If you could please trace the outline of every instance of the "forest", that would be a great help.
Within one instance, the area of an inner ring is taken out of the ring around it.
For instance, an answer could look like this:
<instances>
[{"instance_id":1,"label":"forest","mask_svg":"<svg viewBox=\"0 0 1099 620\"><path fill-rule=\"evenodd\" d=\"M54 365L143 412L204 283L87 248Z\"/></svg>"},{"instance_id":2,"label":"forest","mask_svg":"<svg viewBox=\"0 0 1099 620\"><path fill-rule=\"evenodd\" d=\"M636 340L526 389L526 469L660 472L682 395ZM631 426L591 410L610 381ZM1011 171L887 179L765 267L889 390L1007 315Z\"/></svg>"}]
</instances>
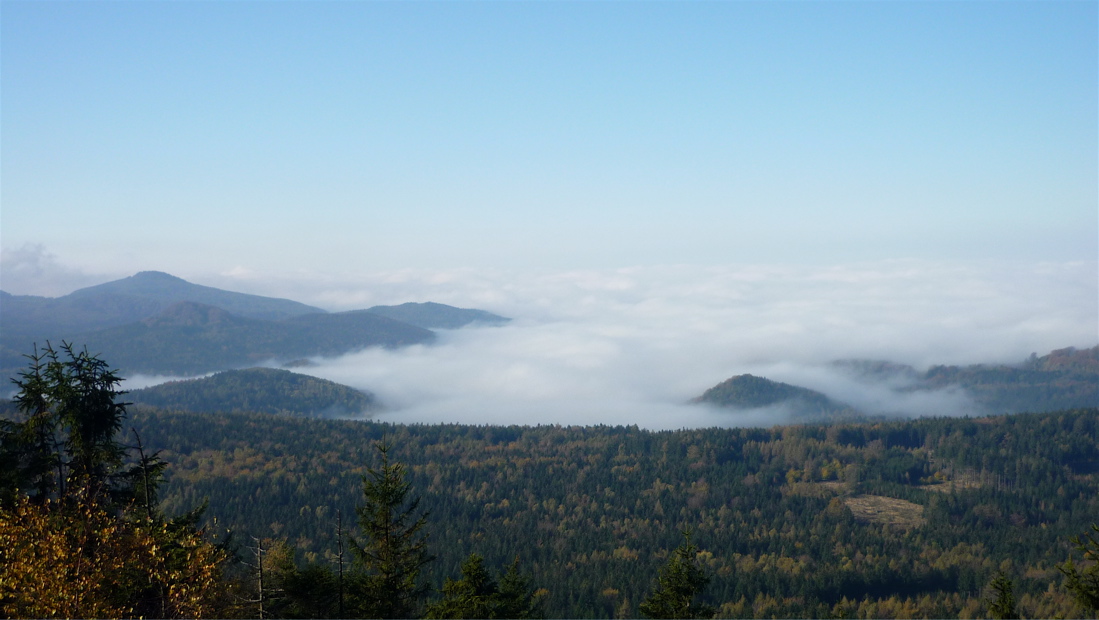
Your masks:
<instances>
[{"instance_id":1,"label":"forest","mask_svg":"<svg viewBox=\"0 0 1099 620\"><path fill-rule=\"evenodd\" d=\"M377 617L879 617L1096 617L1094 585L1099 576L1093 527L1099 513L1099 408L1036 414L654 432L632 427L406 425L248 413L197 413L121 404L124 397L100 361L78 355L42 360L3 415L3 582L0 599L7 616L36 615L19 606L19 584L50 583L23 536L35 536L59 547L98 540L126 575L128 551L139 547L163 567L116 586L88 584L88 592L141 593L140 605L117 599L104 615L330 617L360 613ZM401 585L386 586L407 594L402 608L385 610L367 604L383 573L370 560L378 514L400 516L406 542ZM694 607L669 611L656 604L681 580ZM341 615L331 594L346 584L348 606ZM106 426L84 424L88 411L111 418ZM92 382L97 400L70 388Z\"/></svg>"},{"instance_id":2,"label":"forest","mask_svg":"<svg viewBox=\"0 0 1099 620\"><path fill-rule=\"evenodd\" d=\"M248 412L298 416L325 417L355 417L364 415L379 408L374 395L329 381L281 369L267 368L251 368L223 371L205 378L171 381L147 388L130 391L126 396L127 400L157 407L167 407L189 411L217 413L224 412Z\"/></svg>"}]
</instances>

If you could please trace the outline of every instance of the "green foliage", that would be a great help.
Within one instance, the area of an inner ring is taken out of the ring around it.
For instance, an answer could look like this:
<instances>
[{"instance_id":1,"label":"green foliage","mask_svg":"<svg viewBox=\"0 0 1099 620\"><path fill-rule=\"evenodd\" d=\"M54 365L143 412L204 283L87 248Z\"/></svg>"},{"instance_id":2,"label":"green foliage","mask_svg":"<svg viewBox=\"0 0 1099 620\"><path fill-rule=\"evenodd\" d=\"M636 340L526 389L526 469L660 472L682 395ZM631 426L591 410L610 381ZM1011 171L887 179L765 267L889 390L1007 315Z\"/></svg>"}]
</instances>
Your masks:
<instances>
[{"instance_id":1,"label":"green foliage","mask_svg":"<svg viewBox=\"0 0 1099 620\"><path fill-rule=\"evenodd\" d=\"M684 542L675 549L666 566L662 568L654 588L639 606L639 612L651 618L712 618L716 612L715 608L696 601L696 597L701 596L710 582L710 578L698 564L698 547L691 542L689 529L683 532Z\"/></svg>"},{"instance_id":2,"label":"green foliage","mask_svg":"<svg viewBox=\"0 0 1099 620\"><path fill-rule=\"evenodd\" d=\"M363 504L356 509L363 540L351 539L351 548L361 570L351 581L349 592L353 607L362 617L385 618L406 618L414 616L428 587L419 580L422 567L433 559L427 552L426 514L419 514L419 498L410 498L411 484L405 478L405 466L389 459L390 446L382 441L375 445L381 459L381 468L371 468L362 479Z\"/></svg>"},{"instance_id":3,"label":"green foliage","mask_svg":"<svg viewBox=\"0 0 1099 620\"><path fill-rule=\"evenodd\" d=\"M166 521L154 503L164 465L156 453L149 455L139 448L138 462L126 470L123 465L129 451L117 438L127 410L119 400L118 377L103 360L63 343L59 352L49 347L30 356L30 368L17 380L16 417L5 421L0 449L4 462L12 467L4 479L3 503L0 507L0 613L5 617L199 617L217 612L225 552L206 541L198 525L202 509Z\"/></svg>"},{"instance_id":4,"label":"green foliage","mask_svg":"<svg viewBox=\"0 0 1099 620\"><path fill-rule=\"evenodd\" d=\"M341 617L338 613L338 584L337 577L329 567L316 564L309 564L285 576L282 585L287 605L281 616L289 618L334 618Z\"/></svg>"},{"instance_id":5,"label":"green foliage","mask_svg":"<svg viewBox=\"0 0 1099 620\"><path fill-rule=\"evenodd\" d=\"M1099 532L1099 525L1092 524L1091 529L1095 534L1089 533L1072 539L1073 544L1083 555L1083 565L1079 568L1072 559L1057 568L1066 576L1066 587L1073 596L1079 606L1092 614L1099 612L1099 540L1096 536Z\"/></svg>"},{"instance_id":6,"label":"green foliage","mask_svg":"<svg viewBox=\"0 0 1099 620\"><path fill-rule=\"evenodd\" d=\"M112 496L117 502L132 498L133 487L118 486L119 479L128 477L120 471L126 449L117 439L126 412L125 404L116 400L125 393L118 389L120 378L104 361L83 351L77 352L69 343L62 343L59 352L50 346L29 356L30 366L14 381L19 390L14 398L21 420L6 420L0 430L2 459L13 467L5 478L0 497L10 502L20 493L29 493L42 500L59 498L76 491L73 487L85 488L96 501Z\"/></svg>"},{"instance_id":7,"label":"green foliage","mask_svg":"<svg viewBox=\"0 0 1099 620\"><path fill-rule=\"evenodd\" d=\"M1016 620L1020 617L1014 592L1014 583L1001 572L991 581L990 586L992 593L988 606L988 612L990 617L996 620Z\"/></svg>"},{"instance_id":8,"label":"green foliage","mask_svg":"<svg viewBox=\"0 0 1099 620\"><path fill-rule=\"evenodd\" d=\"M360 450L386 437L391 443L390 459L405 463L406 480L422 495L421 507L430 512L430 550L439 560L423 567L423 580L437 591L474 550L489 568L508 565L517 554L544 595L546 617L635 617L658 568L681 540L679 530L691 525L713 553L698 556L712 579L707 594L722 616L825 616L848 607L853 615L950 617L985 613L986 603L978 593L1009 560L1020 607L1037 616L1080 614L1067 591L1046 592L1065 556L1067 541L1088 527L1099 513L1099 409L973 419L944 418L853 424L649 432L633 427L481 427L454 425L397 425L374 422L285 418L255 414L211 415L164 412L134 407L144 438L174 464L163 495L166 509L179 510L208 495L211 515L242 536L280 536L292 541L300 560L334 562L336 514L353 511L366 469ZM856 518L847 504L868 497L907 501L903 520Z\"/></svg>"},{"instance_id":9,"label":"green foliage","mask_svg":"<svg viewBox=\"0 0 1099 620\"><path fill-rule=\"evenodd\" d=\"M226 371L205 378L171 382L131 392L130 397L137 403L196 412L251 412L312 417L335 417L365 414L378 408L372 395L334 382L280 369L264 368Z\"/></svg>"},{"instance_id":10,"label":"green foliage","mask_svg":"<svg viewBox=\"0 0 1099 620\"><path fill-rule=\"evenodd\" d=\"M448 618L523 619L540 617L540 597L531 589L530 580L518 571L518 557L497 582L484 567L484 558L472 553L463 563L461 569L462 577L458 580L447 579L442 588L442 599L427 606L425 618Z\"/></svg>"}]
</instances>

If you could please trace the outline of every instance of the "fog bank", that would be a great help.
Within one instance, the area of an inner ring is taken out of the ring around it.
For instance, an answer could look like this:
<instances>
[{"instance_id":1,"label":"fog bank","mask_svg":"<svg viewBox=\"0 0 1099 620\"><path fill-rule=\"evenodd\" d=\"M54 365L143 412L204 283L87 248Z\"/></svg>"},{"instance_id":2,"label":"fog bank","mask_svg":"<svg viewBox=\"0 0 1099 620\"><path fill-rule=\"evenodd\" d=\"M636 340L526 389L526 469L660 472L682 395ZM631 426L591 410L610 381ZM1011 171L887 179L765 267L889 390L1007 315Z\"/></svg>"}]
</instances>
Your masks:
<instances>
[{"instance_id":1,"label":"fog bank","mask_svg":"<svg viewBox=\"0 0 1099 620\"><path fill-rule=\"evenodd\" d=\"M333 359L316 359L318 366L298 370L374 392L391 410L379 419L414 423L527 424L634 424L653 429L774 424L784 421L781 411L728 412L684 404L733 374L750 373L815 389L870 413L905 416L979 414L960 391L902 393L903 377L871 383L828 364L836 359L878 359L910 364L921 370L932 364L1012 363L1065 346L1092 346L1099 341L1096 265L1081 263L1019 265L893 262L818 268L781 266L697 267L678 266L550 273L411 271L372 274L340 281L250 278L254 285L278 289L276 294L335 309L425 300L492 311L516 319L504 327L441 331L437 344L396 350L368 350Z\"/></svg>"}]
</instances>

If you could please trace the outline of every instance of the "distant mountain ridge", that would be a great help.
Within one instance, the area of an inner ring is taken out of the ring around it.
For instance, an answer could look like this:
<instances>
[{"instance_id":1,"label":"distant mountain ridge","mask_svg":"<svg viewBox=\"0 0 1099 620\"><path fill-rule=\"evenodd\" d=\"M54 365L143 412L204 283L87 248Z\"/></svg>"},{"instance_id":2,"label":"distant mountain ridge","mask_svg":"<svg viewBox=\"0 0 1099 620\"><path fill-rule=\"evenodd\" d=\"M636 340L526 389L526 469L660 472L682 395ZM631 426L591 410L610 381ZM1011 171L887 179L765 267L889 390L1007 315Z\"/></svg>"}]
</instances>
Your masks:
<instances>
[{"instance_id":1,"label":"distant mountain ridge","mask_svg":"<svg viewBox=\"0 0 1099 620\"><path fill-rule=\"evenodd\" d=\"M367 310L333 313L291 300L239 293L195 284L163 272L145 271L126 278L77 290L60 298L14 295L0 291L0 376L12 377L26 367L26 357L36 343L68 341L97 353L124 373L200 374L272 361L287 361L314 356L334 356L373 346L396 347L432 342L436 335L423 325L454 328L477 322L496 325L510 320L481 310L464 309L433 303L380 306Z\"/></svg>"},{"instance_id":2,"label":"distant mountain ridge","mask_svg":"<svg viewBox=\"0 0 1099 620\"><path fill-rule=\"evenodd\" d=\"M488 325L501 325L512 320L483 310L458 308L433 302L418 303L410 302L394 306L375 306L366 310L369 312L429 329L455 329L476 323Z\"/></svg>"},{"instance_id":3,"label":"distant mountain ridge","mask_svg":"<svg viewBox=\"0 0 1099 620\"><path fill-rule=\"evenodd\" d=\"M312 313L325 313L323 309L290 300L229 291L191 283L166 273L154 271L144 271L126 278L77 290L67 296L74 298L88 298L106 296L124 296L139 299L148 299L160 305L162 309L181 301L193 302L216 307L238 316L269 320L277 320Z\"/></svg>"},{"instance_id":4,"label":"distant mountain ridge","mask_svg":"<svg viewBox=\"0 0 1099 620\"><path fill-rule=\"evenodd\" d=\"M126 278L77 290L67 295L55 298L4 294L0 296L0 347L22 353L27 353L33 343L48 340L70 339L79 334L128 324L153 316L180 302L193 302L217 307L237 316L259 319L276 320L304 314L326 312L322 309L289 300L232 292L195 284L162 272L144 271Z\"/></svg>"},{"instance_id":5,"label":"distant mountain ridge","mask_svg":"<svg viewBox=\"0 0 1099 620\"><path fill-rule=\"evenodd\" d=\"M428 343L434 340L435 334L428 330L363 311L307 314L276 321L239 317L221 309L192 302L179 302L155 316L130 324L78 335L74 338L124 373L136 372L169 375L194 375L278 361L285 361L316 356L334 356L374 346L389 348Z\"/></svg>"}]
</instances>

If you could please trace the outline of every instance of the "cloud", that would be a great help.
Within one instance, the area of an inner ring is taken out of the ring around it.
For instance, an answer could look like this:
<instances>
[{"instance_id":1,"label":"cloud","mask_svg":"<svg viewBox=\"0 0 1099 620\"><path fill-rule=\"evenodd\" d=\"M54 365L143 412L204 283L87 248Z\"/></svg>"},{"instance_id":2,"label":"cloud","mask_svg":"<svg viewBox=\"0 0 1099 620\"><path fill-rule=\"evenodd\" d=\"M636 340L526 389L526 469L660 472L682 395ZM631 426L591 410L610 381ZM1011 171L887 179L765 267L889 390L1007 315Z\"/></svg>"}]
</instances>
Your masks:
<instances>
[{"instance_id":1,"label":"cloud","mask_svg":"<svg viewBox=\"0 0 1099 620\"><path fill-rule=\"evenodd\" d=\"M834 359L885 359L921 367L938 363L1014 362L1058 347L1096 345L1096 265L1080 263L1023 265L894 262L831 267L743 266L700 268L682 266L546 273L403 272L367 275L311 299L361 295L387 303L424 299L488 309L517 319L507 326L443 332L437 344L392 351L372 350L324 361L307 372L374 392L395 410L382 418L405 422L458 422L484 424L638 424L652 429L773 423L783 420L780 412L755 411L737 414L684 404L727 377L747 372L808 387L871 412L895 415L978 413L961 391L905 392L902 384L866 381L829 365Z\"/></svg>"},{"instance_id":2,"label":"cloud","mask_svg":"<svg viewBox=\"0 0 1099 620\"><path fill-rule=\"evenodd\" d=\"M89 274L78 269L61 264L55 255L50 253L43 244L25 244L15 249L3 248L0 252L0 289L13 294L49 296L61 296L80 288L103 282L112 278L101 274Z\"/></svg>"}]
</instances>

